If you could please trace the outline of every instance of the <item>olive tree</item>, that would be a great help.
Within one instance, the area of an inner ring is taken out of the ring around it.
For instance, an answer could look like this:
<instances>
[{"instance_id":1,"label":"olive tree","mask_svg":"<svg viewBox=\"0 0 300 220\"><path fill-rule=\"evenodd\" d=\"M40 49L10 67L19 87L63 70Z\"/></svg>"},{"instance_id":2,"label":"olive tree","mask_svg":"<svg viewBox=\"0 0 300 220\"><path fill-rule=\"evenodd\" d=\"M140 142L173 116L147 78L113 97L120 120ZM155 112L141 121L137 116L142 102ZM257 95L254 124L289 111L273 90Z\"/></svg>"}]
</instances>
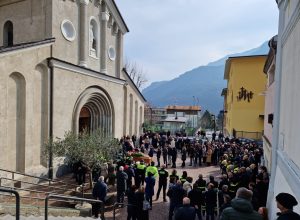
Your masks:
<instances>
[{"instance_id":1,"label":"olive tree","mask_svg":"<svg viewBox=\"0 0 300 220\"><path fill-rule=\"evenodd\" d=\"M121 147L118 140L111 137L106 136L100 131L98 130L93 132L89 132L85 131L79 134L75 134L74 132L66 132L63 138L57 138L54 140L50 140L46 145L47 152L52 151L53 156L64 157L67 164L71 165L79 161L81 161L85 163L88 169L91 178L91 173L94 168L99 168L103 163L108 162L114 160L120 151Z\"/></svg>"}]
</instances>

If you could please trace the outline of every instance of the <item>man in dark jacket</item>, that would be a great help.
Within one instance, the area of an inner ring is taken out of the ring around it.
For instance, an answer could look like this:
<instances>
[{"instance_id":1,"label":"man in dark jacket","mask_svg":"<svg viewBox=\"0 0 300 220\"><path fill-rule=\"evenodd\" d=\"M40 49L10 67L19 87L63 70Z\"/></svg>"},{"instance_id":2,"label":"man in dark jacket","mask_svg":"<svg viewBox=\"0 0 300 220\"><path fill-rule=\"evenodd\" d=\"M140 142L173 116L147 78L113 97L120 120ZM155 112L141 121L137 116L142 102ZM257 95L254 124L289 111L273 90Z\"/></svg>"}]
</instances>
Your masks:
<instances>
[{"instance_id":1,"label":"man in dark jacket","mask_svg":"<svg viewBox=\"0 0 300 220\"><path fill-rule=\"evenodd\" d=\"M186 197L184 198L183 199L183 206L178 208L175 212L175 220L195 220L196 215L196 211L194 207L190 206L190 199Z\"/></svg>"},{"instance_id":2,"label":"man in dark jacket","mask_svg":"<svg viewBox=\"0 0 300 220\"><path fill-rule=\"evenodd\" d=\"M208 186L208 191L206 191L204 195L205 195L206 213L206 220L210 220L208 219L214 220L214 210L217 205L217 192L215 188L213 183L209 183Z\"/></svg>"},{"instance_id":3,"label":"man in dark jacket","mask_svg":"<svg viewBox=\"0 0 300 220\"><path fill-rule=\"evenodd\" d=\"M281 212L277 214L280 216L276 219L279 220L300 220L300 215L294 212L293 211L293 207L297 205L298 203L294 196L288 193L279 193L276 197L277 206L280 211Z\"/></svg>"},{"instance_id":4,"label":"man in dark jacket","mask_svg":"<svg viewBox=\"0 0 300 220\"><path fill-rule=\"evenodd\" d=\"M103 203L105 202L105 198L107 194L107 186L104 182L104 177L102 176L100 176L97 183L95 185L93 189L93 195L94 199L102 201ZM93 210L96 218L98 218L99 212L101 206L100 203L97 203L93 204Z\"/></svg>"},{"instance_id":5,"label":"man in dark jacket","mask_svg":"<svg viewBox=\"0 0 300 220\"><path fill-rule=\"evenodd\" d=\"M232 200L231 205L233 207L226 208L222 213L220 220L235 220L239 219L248 220L261 220L263 219L261 215L258 212L254 211L251 202L253 193L249 190L243 187L242 187L238 189L236 194L236 198Z\"/></svg>"},{"instance_id":6,"label":"man in dark jacket","mask_svg":"<svg viewBox=\"0 0 300 220\"><path fill-rule=\"evenodd\" d=\"M124 201L125 191L126 193L127 187L127 182L128 176L124 171L124 167L122 166L120 166L116 176L117 178L117 202L119 203L123 203Z\"/></svg>"},{"instance_id":7,"label":"man in dark jacket","mask_svg":"<svg viewBox=\"0 0 300 220\"><path fill-rule=\"evenodd\" d=\"M178 207L182 205L182 201L185 194L185 191L182 186L180 180L178 180L176 184L170 188L167 194L170 200L169 215L169 220L172 220L173 213L176 207Z\"/></svg>"},{"instance_id":8,"label":"man in dark jacket","mask_svg":"<svg viewBox=\"0 0 300 220\"><path fill-rule=\"evenodd\" d=\"M201 205L204 204L204 200L202 190L199 188L197 183L194 183L193 188L188 194L188 198L189 196L191 206L192 206L196 209L196 213L198 217L198 220L202 220L201 209Z\"/></svg>"}]
</instances>

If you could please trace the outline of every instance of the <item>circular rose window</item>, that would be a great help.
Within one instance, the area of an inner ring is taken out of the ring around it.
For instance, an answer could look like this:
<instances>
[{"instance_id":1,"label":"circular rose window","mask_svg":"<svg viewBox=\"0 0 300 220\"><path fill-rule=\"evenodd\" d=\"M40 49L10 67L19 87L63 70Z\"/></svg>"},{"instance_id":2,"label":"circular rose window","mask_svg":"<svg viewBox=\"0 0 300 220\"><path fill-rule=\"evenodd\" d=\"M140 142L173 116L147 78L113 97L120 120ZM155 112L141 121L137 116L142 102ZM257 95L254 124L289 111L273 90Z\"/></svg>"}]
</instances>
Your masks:
<instances>
[{"instance_id":1,"label":"circular rose window","mask_svg":"<svg viewBox=\"0 0 300 220\"><path fill-rule=\"evenodd\" d=\"M116 54L115 50L111 45L108 50L108 55L111 60L115 60L116 56Z\"/></svg>"},{"instance_id":2,"label":"circular rose window","mask_svg":"<svg viewBox=\"0 0 300 220\"><path fill-rule=\"evenodd\" d=\"M73 41L74 40L76 36L76 32L74 27L71 21L67 20L63 20L61 24L61 30L63 35L65 39L69 41Z\"/></svg>"}]
</instances>

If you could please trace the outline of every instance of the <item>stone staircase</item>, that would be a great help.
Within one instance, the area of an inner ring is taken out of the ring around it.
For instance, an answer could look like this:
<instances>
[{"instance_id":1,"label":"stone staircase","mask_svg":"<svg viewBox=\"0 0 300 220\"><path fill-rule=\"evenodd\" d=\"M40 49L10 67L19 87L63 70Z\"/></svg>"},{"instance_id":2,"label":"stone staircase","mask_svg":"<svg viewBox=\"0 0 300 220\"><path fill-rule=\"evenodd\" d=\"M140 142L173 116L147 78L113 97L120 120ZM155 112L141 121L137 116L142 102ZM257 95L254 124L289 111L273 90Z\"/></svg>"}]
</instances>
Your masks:
<instances>
[{"instance_id":1,"label":"stone staircase","mask_svg":"<svg viewBox=\"0 0 300 220\"><path fill-rule=\"evenodd\" d=\"M57 179L50 184L49 181L41 179L34 182L31 177L36 178L40 178L33 176L29 177L21 178L15 180L17 175L24 175L22 174L14 174L15 179L9 180L6 176L0 175L0 182L2 182L2 187L10 188L18 191L20 198L20 219L44 219L45 205L45 199L48 194L58 194L62 196L82 198L81 188L75 184L75 180L72 176L72 174L65 175ZM49 219L90 219L91 213L91 204L85 203L87 206L81 208L81 202L77 201L69 201L52 198L48 202L48 209ZM16 206L15 203L15 197L8 194L4 194L0 192L0 220L5 219L15 219ZM113 205L116 199L115 187L109 186L110 190L108 193L108 199L104 210L105 214L109 216L108 219L111 219L113 209ZM93 199L88 182L85 186L84 197L86 199ZM37 185L28 184L31 182Z\"/></svg>"}]
</instances>

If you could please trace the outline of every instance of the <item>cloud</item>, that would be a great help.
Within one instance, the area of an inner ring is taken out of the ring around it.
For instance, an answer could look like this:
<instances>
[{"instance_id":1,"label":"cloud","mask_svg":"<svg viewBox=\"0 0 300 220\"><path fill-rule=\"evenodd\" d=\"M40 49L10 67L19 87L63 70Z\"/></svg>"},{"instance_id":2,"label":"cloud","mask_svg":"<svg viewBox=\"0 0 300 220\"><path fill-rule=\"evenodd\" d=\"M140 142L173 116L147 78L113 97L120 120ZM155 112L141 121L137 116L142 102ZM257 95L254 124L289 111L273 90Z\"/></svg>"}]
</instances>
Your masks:
<instances>
[{"instance_id":1,"label":"cloud","mask_svg":"<svg viewBox=\"0 0 300 220\"><path fill-rule=\"evenodd\" d=\"M277 33L278 17L278 9L275 1L269 0L212 0L208 1L198 0L115 0L126 22L129 27L130 31L125 37L125 54L130 60L134 60L138 62L147 70L150 81L158 81L164 79L171 79L186 71L198 66L203 65L220 58L228 54L244 51L258 46L270 38Z\"/></svg>"}]
</instances>

